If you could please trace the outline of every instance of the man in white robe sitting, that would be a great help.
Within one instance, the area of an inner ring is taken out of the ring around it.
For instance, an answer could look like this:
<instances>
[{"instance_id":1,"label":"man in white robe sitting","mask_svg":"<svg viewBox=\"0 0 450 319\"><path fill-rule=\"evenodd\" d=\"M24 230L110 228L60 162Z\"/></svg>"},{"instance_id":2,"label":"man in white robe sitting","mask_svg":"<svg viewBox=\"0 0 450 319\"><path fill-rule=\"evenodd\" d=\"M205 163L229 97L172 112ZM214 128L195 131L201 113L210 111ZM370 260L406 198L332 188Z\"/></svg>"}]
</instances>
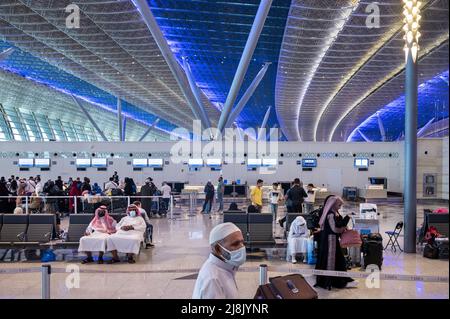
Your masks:
<instances>
[{"instance_id":1,"label":"man in white robe sitting","mask_svg":"<svg viewBox=\"0 0 450 319\"><path fill-rule=\"evenodd\" d=\"M116 263L121 261L118 256L118 252L127 254L128 263L135 263L134 255L139 253L141 243L144 241L144 235L146 228L145 220L140 215L139 208L135 205L130 205L127 209L127 216L123 217L116 227L117 232L107 238L107 250L112 252L113 259L108 263Z\"/></svg>"},{"instance_id":2,"label":"man in white robe sitting","mask_svg":"<svg viewBox=\"0 0 450 319\"><path fill-rule=\"evenodd\" d=\"M116 222L108 213L106 206L100 206L95 212L94 219L90 223L86 230L85 236L81 237L78 252L84 252L88 257L82 261L82 264L85 264L93 262L92 252L98 252L99 255L98 260L98 264L103 264L103 256L106 249L107 238L112 234L116 232Z\"/></svg>"},{"instance_id":3,"label":"man in white robe sitting","mask_svg":"<svg viewBox=\"0 0 450 319\"><path fill-rule=\"evenodd\" d=\"M303 217L299 216L291 223L288 238L288 242L286 260L297 264L296 255L300 253L305 263L307 261L306 256L307 248L307 244L309 236L309 232L306 221Z\"/></svg>"}]
</instances>

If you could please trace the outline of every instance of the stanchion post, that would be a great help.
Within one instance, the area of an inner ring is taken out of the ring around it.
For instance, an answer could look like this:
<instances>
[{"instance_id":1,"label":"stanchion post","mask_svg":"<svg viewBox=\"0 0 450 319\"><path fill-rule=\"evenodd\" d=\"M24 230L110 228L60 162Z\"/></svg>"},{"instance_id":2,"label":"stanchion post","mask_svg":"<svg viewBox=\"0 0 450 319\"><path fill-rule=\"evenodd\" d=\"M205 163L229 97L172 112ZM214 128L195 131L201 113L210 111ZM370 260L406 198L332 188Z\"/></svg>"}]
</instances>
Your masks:
<instances>
[{"instance_id":1,"label":"stanchion post","mask_svg":"<svg viewBox=\"0 0 450 319\"><path fill-rule=\"evenodd\" d=\"M171 195L170 200L170 219L173 219L173 195Z\"/></svg>"},{"instance_id":2,"label":"stanchion post","mask_svg":"<svg viewBox=\"0 0 450 319\"><path fill-rule=\"evenodd\" d=\"M25 210L26 214L29 214L29 209L28 205L29 203L28 196L26 196L25 199Z\"/></svg>"},{"instance_id":3,"label":"stanchion post","mask_svg":"<svg viewBox=\"0 0 450 319\"><path fill-rule=\"evenodd\" d=\"M259 267L259 283L260 285L264 285L267 284L268 280L267 264L261 264Z\"/></svg>"},{"instance_id":4,"label":"stanchion post","mask_svg":"<svg viewBox=\"0 0 450 319\"><path fill-rule=\"evenodd\" d=\"M78 197L74 196L74 211L76 215L78 212L77 198Z\"/></svg>"},{"instance_id":5,"label":"stanchion post","mask_svg":"<svg viewBox=\"0 0 450 319\"><path fill-rule=\"evenodd\" d=\"M42 299L50 299L50 283L51 269L51 265L47 264L41 266L41 276L42 280L41 285L41 293Z\"/></svg>"},{"instance_id":6,"label":"stanchion post","mask_svg":"<svg viewBox=\"0 0 450 319\"><path fill-rule=\"evenodd\" d=\"M130 202L131 204L130 200L130 196L127 196L127 206L130 206Z\"/></svg>"}]
</instances>

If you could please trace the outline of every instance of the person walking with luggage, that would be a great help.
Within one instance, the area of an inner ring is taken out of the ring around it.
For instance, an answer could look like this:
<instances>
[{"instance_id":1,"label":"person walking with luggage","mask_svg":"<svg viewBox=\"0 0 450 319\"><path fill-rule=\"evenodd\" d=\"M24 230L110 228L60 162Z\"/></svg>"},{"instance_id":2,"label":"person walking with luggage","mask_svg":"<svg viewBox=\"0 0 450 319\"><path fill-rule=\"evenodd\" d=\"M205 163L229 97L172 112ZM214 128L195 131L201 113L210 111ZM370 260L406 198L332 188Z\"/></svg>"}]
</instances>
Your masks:
<instances>
[{"instance_id":1,"label":"person walking with luggage","mask_svg":"<svg viewBox=\"0 0 450 319\"><path fill-rule=\"evenodd\" d=\"M339 241L340 235L346 230L349 220L349 216L343 217L340 215L339 210L342 207L343 201L340 197L335 196L328 198L319 222L320 228L320 242L317 261L315 269L319 270L342 271L347 271L347 266ZM331 290L331 287L340 288L356 286L357 282L348 277L317 276L315 286L330 290Z\"/></svg>"},{"instance_id":2,"label":"person walking with luggage","mask_svg":"<svg viewBox=\"0 0 450 319\"><path fill-rule=\"evenodd\" d=\"M211 231L209 237L209 243L211 247L211 251L209 257L200 269L194 289L192 299L237 299L239 296L235 277L238 269L246 260L246 249L244 245L244 238L239 228L234 223L223 223L214 227Z\"/></svg>"}]
</instances>

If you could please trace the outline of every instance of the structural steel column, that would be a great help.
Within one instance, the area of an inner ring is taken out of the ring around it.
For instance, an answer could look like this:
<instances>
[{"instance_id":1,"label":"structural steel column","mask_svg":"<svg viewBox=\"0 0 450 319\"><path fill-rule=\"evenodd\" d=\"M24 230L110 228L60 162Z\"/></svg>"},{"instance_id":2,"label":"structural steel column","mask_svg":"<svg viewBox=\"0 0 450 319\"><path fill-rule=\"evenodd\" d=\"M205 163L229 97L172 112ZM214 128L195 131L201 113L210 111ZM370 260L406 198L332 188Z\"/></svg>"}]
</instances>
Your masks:
<instances>
[{"instance_id":1,"label":"structural steel column","mask_svg":"<svg viewBox=\"0 0 450 319\"><path fill-rule=\"evenodd\" d=\"M117 98L117 107L118 125L118 129L119 141L123 141L123 128L122 111L122 106L121 99L119 98Z\"/></svg>"},{"instance_id":2,"label":"structural steel column","mask_svg":"<svg viewBox=\"0 0 450 319\"><path fill-rule=\"evenodd\" d=\"M262 68L258 73L237 104L231 113L226 123L225 128L231 127L233 122L235 121L253 94L262 80L271 63L270 62L266 62Z\"/></svg>"},{"instance_id":3,"label":"structural steel column","mask_svg":"<svg viewBox=\"0 0 450 319\"><path fill-rule=\"evenodd\" d=\"M104 140L104 141L108 141L108 140L102 131L90 115L84 107L77 99L74 95L71 95L71 96L73 100L80 108L87 118Z\"/></svg>"},{"instance_id":4,"label":"structural steel column","mask_svg":"<svg viewBox=\"0 0 450 319\"><path fill-rule=\"evenodd\" d=\"M263 28L273 0L261 0L255 19L253 24L239 64L223 109L219 120L218 129L219 132L223 132L224 129L229 117L247 71L249 65Z\"/></svg>"},{"instance_id":5,"label":"structural steel column","mask_svg":"<svg viewBox=\"0 0 450 319\"><path fill-rule=\"evenodd\" d=\"M159 122L160 120L158 117L155 121L147 130L141 137L139 140L139 142L143 141L148 134L152 131Z\"/></svg>"},{"instance_id":6,"label":"structural steel column","mask_svg":"<svg viewBox=\"0 0 450 319\"><path fill-rule=\"evenodd\" d=\"M416 253L416 229L417 207L417 146L418 90L418 55L419 47L418 43L420 35L419 28L421 2L417 0L404 0L404 9L403 13L404 17L405 45L404 49L406 62L405 73L405 147L404 196L404 251L407 253Z\"/></svg>"},{"instance_id":7,"label":"structural steel column","mask_svg":"<svg viewBox=\"0 0 450 319\"><path fill-rule=\"evenodd\" d=\"M154 16L149 7L147 0L133 0L134 3L151 33L163 56L186 99L196 119L201 120L200 111L196 107L196 101L191 90L190 91L189 85L186 80L185 75L181 67L175 58Z\"/></svg>"},{"instance_id":8,"label":"structural steel column","mask_svg":"<svg viewBox=\"0 0 450 319\"><path fill-rule=\"evenodd\" d=\"M418 107L417 102L418 94L417 63L413 61L411 53L409 52L406 65L405 94L405 156L404 187L404 225L405 229L404 242L404 251L408 253L416 253L416 229L417 207L417 129Z\"/></svg>"}]
</instances>

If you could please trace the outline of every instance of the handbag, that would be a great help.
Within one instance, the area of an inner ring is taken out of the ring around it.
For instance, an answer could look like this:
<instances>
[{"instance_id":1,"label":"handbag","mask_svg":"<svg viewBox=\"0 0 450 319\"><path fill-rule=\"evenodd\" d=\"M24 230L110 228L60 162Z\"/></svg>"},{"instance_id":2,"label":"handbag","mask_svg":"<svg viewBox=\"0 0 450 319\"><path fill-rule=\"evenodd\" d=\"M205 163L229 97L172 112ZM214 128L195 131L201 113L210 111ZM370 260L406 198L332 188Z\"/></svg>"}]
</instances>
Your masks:
<instances>
[{"instance_id":1,"label":"handbag","mask_svg":"<svg viewBox=\"0 0 450 319\"><path fill-rule=\"evenodd\" d=\"M362 242L361 237L358 231L354 230L346 230L343 234L342 232L340 243L341 247L361 246Z\"/></svg>"},{"instance_id":2,"label":"handbag","mask_svg":"<svg viewBox=\"0 0 450 319\"><path fill-rule=\"evenodd\" d=\"M439 248L434 245L430 244L426 244L424 248L423 255L423 257L431 259L438 259L439 257Z\"/></svg>"}]
</instances>

